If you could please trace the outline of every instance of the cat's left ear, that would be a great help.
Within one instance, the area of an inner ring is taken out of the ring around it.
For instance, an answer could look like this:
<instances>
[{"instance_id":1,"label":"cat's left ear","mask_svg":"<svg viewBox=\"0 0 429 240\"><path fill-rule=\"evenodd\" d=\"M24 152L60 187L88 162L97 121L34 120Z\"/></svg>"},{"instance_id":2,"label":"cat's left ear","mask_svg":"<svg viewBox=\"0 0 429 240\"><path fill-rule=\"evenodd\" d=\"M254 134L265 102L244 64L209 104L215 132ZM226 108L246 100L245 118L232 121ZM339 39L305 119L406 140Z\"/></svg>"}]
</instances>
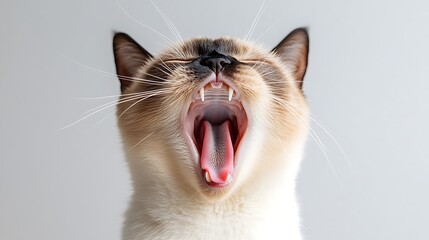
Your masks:
<instances>
[{"instance_id":1,"label":"cat's left ear","mask_svg":"<svg viewBox=\"0 0 429 240\"><path fill-rule=\"evenodd\" d=\"M286 67L291 70L294 76L294 80L296 81L299 88L302 88L303 79L306 72L307 65L308 61L309 45L309 40L308 33L306 28L299 28L294 30L279 43L272 51L274 53L278 55L283 61Z\"/></svg>"},{"instance_id":2,"label":"cat's left ear","mask_svg":"<svg viewBox=\"0 0 429 240\"><path fill-rule=\"evenodd\" d=\"M123 92L126 88L130 86L133 81L132 79L140 68L150 59L152 58L152 55L142 47L128 35L124 33L115 33L113 40L113 48L116 67L117 74L119 79L121 83L121 91Z\"/></svg>"}]
</instances>

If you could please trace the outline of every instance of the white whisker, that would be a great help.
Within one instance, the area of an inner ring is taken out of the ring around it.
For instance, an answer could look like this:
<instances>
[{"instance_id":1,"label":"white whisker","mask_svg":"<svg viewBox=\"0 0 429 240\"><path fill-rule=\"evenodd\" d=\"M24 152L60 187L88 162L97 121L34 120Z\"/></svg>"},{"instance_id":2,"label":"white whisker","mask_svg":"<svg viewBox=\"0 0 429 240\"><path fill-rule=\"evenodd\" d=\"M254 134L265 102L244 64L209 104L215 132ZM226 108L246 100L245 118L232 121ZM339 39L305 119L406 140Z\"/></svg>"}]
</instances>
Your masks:
<instances>
[{"instance_id":1,"label":"white whisker","mask_svg":"<svg viewBox=\"0 0 429 240\"><path fill-rule=\"evenodd\" d=\"M262 77L264 77L274 73L276 73L278 72L274 70L270 71L267 70L263 71L260 73L261 78ZM279 82L277 81L272 81L275 82Z\"/></svg>"},{"instance_id":2,"label":"white whisker","mask_svg":"<svg viewBox=\"0 0 429 240\"><path fill-rule=\"evenodd\" d=\"M159 86L160 85L163 85L171 80L168 79L159 77L159 76L154 75L147 72L144 74L147 75L150 77L152 77L160 80L164 82L160 82Z\"/></svg>"},{"instance_id":3,"label":"white whisker","mask_svg":"<svg viewBox=\"0 0 429 240\"><path fill-rule=\"evenodd\" d=\"M336 170L329 157L327 148L326 147L318 135L312 127L308 125L308 127L304 122L304 121L301 116L297 113L295 109L291 106L284 100L274 97L273 100L285 108L296 117L298 121L299 121L307 127L310 131L310 135L319 147L321 150L326 160L334 175L338 182L339 183L340 183L340 179L338 174Z\"/></svg>"},{"instance_id":4,"label":"white whisker","mask_svg":"<svg viewBox=\"0 0 429 240\"><path fill-rule=\"evenodd\" d=\"M123 96L127 96L141 94L139 93L127 93L129 94L124 94L114 95L98 97L87 97L73 98L71 99L78 100L97 100L101 99L116 98Z\"/></svg>"},{"instance_id":5,"label":"white whisker","mask_svg":"<svg viewBox=\"0 0 429 240\"><path fill-rule=\"evenodd\" d=\"M134 98L130 99L129 99L126 101L116 103L116 101L115 100L115 104L110 104L106 105L103 107L97 107L96 110L91 113L90 113L74 122L59 129L57 130L59 131L63 130L72 126L92 116L97 113L110 107L115 105L120 104L125 102L134 100ZM140 97L134 97L137 99Z\"/></svg>"},{"instance_id":6,"label":"white whisker","mask_svg":"<svg viewBox=\"0 0 429 240\"><path fill-rule=\"evenodd\" d=\"M108 114L104 117L95 123L93 126L94 127L98 126L98 125L109 117L114 115L114 113L110 113Z\"/></svg>"},{"instance_id":7,"label":"white whisker","mask_svg":"<svg viewBox=\"0 0 429 240\"><path fill-rule=\"evenodd\" d=\"M258 68L259 68L263 65L261 64L265 64L268 58L268 56L266 57L262 60L255 61L255 62L249 70L251 70L255 68L255 67Z\"/></svg>"},{"instance_id":8,"label":"white whisker","mask_svg":"<svg viewBox=\"0 0 429 240\"><path fill-rule=\"evenodd\" d=\"M163 19L166 24L169 28L172 33L176 38L178 42L183 43L183 40L179 32L176 27L171 21L158 7L154 2L153 0L150 0L152 4L156 9Z\"/></svg>"},{"instance_id":9,"label":"white whisker","mask_svg":"<svg viewBox=\"0 0 429 240\"><path fill-rule=\"evenodd\" d=\"M270 31L273 26L274 28L274 24L275 25L279 22L280 18L278 19L273 23L261 34L254 40L254 42L258 42L260 38L262 38L266 33Z\"/></svg>"},{"instance_id":10,"label":"white whisker","mask_svg":"<svg viewBox=\"0 0 429 240\"><path fill-rule=\"evenodd\" d=\"M169 38L163 34L149 26L139 21L130 15L122 6L118 1L115 1L118 6L126 16L140 25L156 33L162 37L170 43L173 44L175 43Z\"/></svg>"},{"instance_id":11,"label":"white whisker","mask_svg":"<svg viewBox=\"0 0 429 240\"><path fill-rule=\"evenodd\" d=\"M118 119L120 118L131 108L142 101L143 101L153 96L159 95L157 94L152 94L154 95L150 95L143 97L135 102L135 103L132 104L121 113L118 117Z\"/></svg>"},{"instance_id":12,"label":"white whisker","mask_svg":"<svg viewBox=\"0 0 429 240\"><path fill-rule=\"evenodd\" d=\"M140 97L144 97L147 95L152 94L152 96L155 92L155 94L164 93L165 90L151 90L153 91L137 92L139 93L130 94L130 96L125 97L119 100L120 101L115 100L102 105L90 110L87 111L83 114L88 114L86 113L91 112L98 109L113 104L111 105L116 105L117 102L120 103L123 101L124 101L135 98L135 97L139 98Z\"/></svg>"},{"instance_id":13,"label":"white whisker","mask_svg":"<svg viewBox=\"0 0 429 240\"><path fill-rule=\"evenodd\" d=\"M142 101L150 97L151 97L162 94L170 93L172 91L166 90L155 90L153 91L149 91L138 93L134 95L126 97L123 98L118 101L112 101L97 107L85 112L86 115L74 122L66 126L59 129L57 130L59 131L63 130L72 126L90 117L99 112L114 106L125 103L130 101L139 100L135 103L131 105L133 106L137 103ZM128 110L130 107L126 109Z\"/></svg>"},{"instance_id":14,"label":"white whisker","mask_svg":"<svg viewBox=\"0 0 429 240\"><path fill-rule=\"evenodd\" d=\"M143 79L141 78L131 77L120 75L119 75L105 71L95 68L89 66L81 63L65 55L59 51L57 51L57 53L69 61L82 67L93 71L111 76L113 76L121 78L121 79L136 82L143 83L147 83L151 85L165 85L163 84L165 83L156 81ZM158 78L164 81L168 79L164 79L157 77Z\"/></svg>"},{"instance_id":15,"label":"white whisker","mask_svg":"<svg viewBox=\"0 0 429 240\"><path fill-rule=\"evenodd\" d=\"M265 0L263 0L263 1L260 7L259 8L257 13L255 17L249 30L245 36L244 39L247 41L249 41L257 24L258 23L261 16L262 11L265 4Z\"/></svg>"},{"instance_id":16,"label":"white whisker","mask_svg":"<svg viewBox=\"0 0 429 240\"><path fill-rule=\"evenodd\" d=\"M321 124L317 121L311 116L309 116L311 120L325 132L331 139L334 143L339 149L343 155L345 157L346 161L348 167L351 168L351 163L350 159L343 148L332 134Z\"/></svg>"},{"instance_id":17,"label":"white whisker","mask_svg":"<svg viewBox=\"0 0 429 240\"><path fill-rule=\"evenodd\" d=\"M155 67L153 68L155 68L162 72L168 76L171 76L171 72L167 72L165 71L161 68L157 66ZM168 68L167 70L171 71L169 70L172 70Z\"/></svg>"},{"instance_id":18,"label":"white whisker","mask_svg":"<svg viewBox=\"0 0 429 240\"><path fill-rule=\"evenodd\" d=\"M151 136L155 131L152 132L146 136L138 142L133 146L127 150L131 150L140 144L145 140Z\"/></svg>"},{"instance_id":19,"label":"white whisker","mask_svg":"<svg viewBox=\"0 0 429 240\"><path fill-rule=\"evenodd\" d=\"M160 59L161 63L161 64L171 73L167 75L170 75L173 71L162 59ZM173 65L176 67L174 64Z\"/></svg>"}]
</instances>

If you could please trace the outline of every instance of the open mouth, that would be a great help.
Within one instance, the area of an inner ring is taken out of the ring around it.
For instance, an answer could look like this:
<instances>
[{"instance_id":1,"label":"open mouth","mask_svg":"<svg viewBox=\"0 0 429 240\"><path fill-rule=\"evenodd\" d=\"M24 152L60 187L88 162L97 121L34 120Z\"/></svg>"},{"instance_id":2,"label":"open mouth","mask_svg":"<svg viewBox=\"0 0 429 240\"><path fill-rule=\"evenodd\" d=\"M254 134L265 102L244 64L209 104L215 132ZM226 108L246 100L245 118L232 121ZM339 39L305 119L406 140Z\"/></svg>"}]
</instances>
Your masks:
<instances>
[{"instance_id":1,"label":"open mouth","mask_svg":"<svg viewBox=\"0 0 429 240\"><path fill-rule=\"evenodd\" d=\"M240 94L231 86L224 81L214 80L205 83L193 98L185 117L184 121L185 131L188 137L188 143L199 161L199 165L203 181L209 186L213 188L223 188L228 186L233 181L236 171L236 154L247 129L248 122L246 113L240 99Z\"/></svg>"}]
</instances>

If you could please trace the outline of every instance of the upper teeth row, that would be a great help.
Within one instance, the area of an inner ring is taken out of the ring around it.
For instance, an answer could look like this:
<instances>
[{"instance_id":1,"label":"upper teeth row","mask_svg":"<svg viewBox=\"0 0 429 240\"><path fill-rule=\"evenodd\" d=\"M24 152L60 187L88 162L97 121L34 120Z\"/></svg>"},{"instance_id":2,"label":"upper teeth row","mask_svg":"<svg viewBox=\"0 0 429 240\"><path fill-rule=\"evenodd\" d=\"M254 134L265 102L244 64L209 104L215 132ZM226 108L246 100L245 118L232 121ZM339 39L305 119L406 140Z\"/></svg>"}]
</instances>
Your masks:
<instances>
[{"instance_id":1,"label":"upper teeth row","mask_svg":"<svg viewBox=\"0 0 429 240\"><path fill-rule=\"evenodd\" d=\"M234 93L234 91L231 87L227 87L229 88L228 91L228 100L231 101ZM200 91L200 96L202 101L204 101L205 97L204 99L205 95L205 88L203 87Z\"/></svg>"}]
</instances>

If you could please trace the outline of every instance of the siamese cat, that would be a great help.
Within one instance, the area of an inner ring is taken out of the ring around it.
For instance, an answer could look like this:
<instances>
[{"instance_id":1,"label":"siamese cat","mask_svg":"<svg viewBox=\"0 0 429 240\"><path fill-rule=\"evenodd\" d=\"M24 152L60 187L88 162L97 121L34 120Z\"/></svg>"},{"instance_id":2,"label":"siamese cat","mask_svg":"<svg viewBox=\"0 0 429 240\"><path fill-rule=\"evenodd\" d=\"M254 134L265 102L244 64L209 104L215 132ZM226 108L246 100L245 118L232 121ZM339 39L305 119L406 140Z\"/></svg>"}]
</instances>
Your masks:
<instances>
[{"instance_id":1,"label":"siamese cat","mask_svg":"<svg viewBox=\"0 0 429 240\"><path fill-rule=\"evenodd\" d=\"M129 168L132 176L133 192L123 227L123 240L164 239L232 239L274 239L301 240L299 212L295 195L295 180L301 159L309 124L308 107L302 89L303 79L306 71L309 48L309 39L306 29L300 28L291 32L271 51L242 40L225 37L216 39L196 38L171 46L157 56L153 56L125 33L116 33L113 40L114 56L122 93L117 106L117 119Z\"/></svg>"}]
</instances>

